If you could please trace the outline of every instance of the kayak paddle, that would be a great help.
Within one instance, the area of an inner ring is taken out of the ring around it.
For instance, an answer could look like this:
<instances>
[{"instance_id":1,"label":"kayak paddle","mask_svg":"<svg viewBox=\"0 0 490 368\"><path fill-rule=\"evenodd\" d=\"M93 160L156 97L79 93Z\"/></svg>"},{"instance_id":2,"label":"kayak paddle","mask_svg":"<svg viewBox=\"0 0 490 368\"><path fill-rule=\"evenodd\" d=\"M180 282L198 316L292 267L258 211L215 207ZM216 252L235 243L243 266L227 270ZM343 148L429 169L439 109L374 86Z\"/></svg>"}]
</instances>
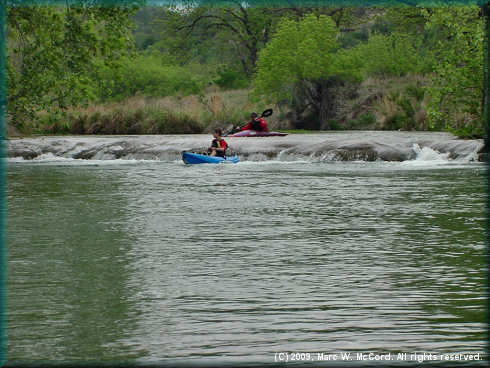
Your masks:
<instances>
[{"instance_id":1,"label":"kayak paddle","mask_svg":"<svg viewBox=\"0 0 490 368\"><path fill-rule=\"evenodd\" d=\"M265 109L260 116L260 118L271 116L273 114L273 110L271 109ZM223 133L223 137L225 137L234 132L235 129L232 129L232 130L224 134ZM243 128L245 125L249 124L248 123L241 127L239 128Z\"/></svg>"}]
</instances>

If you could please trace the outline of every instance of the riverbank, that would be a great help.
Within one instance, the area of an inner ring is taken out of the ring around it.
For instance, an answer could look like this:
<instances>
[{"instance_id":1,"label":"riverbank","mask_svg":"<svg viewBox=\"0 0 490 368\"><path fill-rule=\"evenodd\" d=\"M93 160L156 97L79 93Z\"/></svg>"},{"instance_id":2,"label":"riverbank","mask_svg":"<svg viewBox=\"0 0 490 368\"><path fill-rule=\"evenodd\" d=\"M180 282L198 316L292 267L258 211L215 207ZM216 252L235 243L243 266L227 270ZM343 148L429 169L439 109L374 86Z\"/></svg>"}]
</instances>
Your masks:
<instances>
[{"instance_id":1,"label":"riverbank","mask_svg":"<svg viewBox=\"0 0 490 368\"><path fill-rule=\"evenodd\" d=\"M338 91L334 114L334 118L327 122L319 123L314 110L307 109L301 113L295 112L283 105L277 103L251 102L249 96L251 88L223 91L215 86L209 86L203 94L183 96L179 95L157 98L132 97L119 102L93 103L85 107L67 108L62 113L55 116L45 113L38 113L38 122L25 122L24 126L16 128L9 126L8 137L35 134L52 135L138 135L161 134L198 134L211 132L213 128L220 126L225 129L244 124L248 121L251 112L260 112L270 107L275 111L267 120L269 129L277 131L299 129L314 131L318 130L320 125L328 125L327 130L339 131L352 130L373 130L442 131L444 126L431 126L427 120L426 97L424 92L428 82L423 76L411 75L411 76L375 79L371 78L356 86L348 86ZM455 115L450 125L456 134L462 136L477 135L478 131L466 131L463 124L469 117Z\"/></svg>"}]
</instances>

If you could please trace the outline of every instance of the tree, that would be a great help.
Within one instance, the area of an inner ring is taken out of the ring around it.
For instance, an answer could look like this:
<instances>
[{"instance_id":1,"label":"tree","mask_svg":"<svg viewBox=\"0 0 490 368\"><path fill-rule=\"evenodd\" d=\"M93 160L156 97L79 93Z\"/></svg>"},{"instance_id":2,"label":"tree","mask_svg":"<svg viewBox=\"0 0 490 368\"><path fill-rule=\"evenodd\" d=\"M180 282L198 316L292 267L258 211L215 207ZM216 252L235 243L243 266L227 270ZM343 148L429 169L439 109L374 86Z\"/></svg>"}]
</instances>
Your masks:
<instances>
[{"instance_id":1,"label":"tree","mask_svg":"<svg viewBox=\"0 0 490 368\"><path fill-rule=\"evenodd\" d=\"M431 86L428 90L430 100L427 107L429 123L433 127L440 127L460 135L482 134L482 120L481 107L483 91L483 49L484 31L483 20L478 6L445 6L436 8L426 12L426 16L428 20L427 27L436 30L437 39L435 43L435 53L438 60L438 68L431 78Z\"/></svg>"},{"instance_id":2,"label":"tree","mask_svg":"<svg viewBox=\"0 0 490 368\"><path fill-rule=\"evenodd\" d=\"M132 96L142 96L151 98L167 96L179 93L183 95L200 93L209 81L209 77L200 65L197 65L197 70L193 70L194 64L191 63L185 66L173 65L164 65L160 57L152 55L147 55L143 54L135 58L122 57L120 61L120 65L117 70L109 67L100 69L100 74L103 78L112 82L110 86L104 86L97 93L101 100L110 100L121 101Z\"/></svg>"},{"instance_id":3,"label":"tree","mask_svg":"<svg viewBox=\"0 0 490 368\"><path fill-rule=\"evenodd\" d=\"M8 113L12 124L20 128L30 121L35 121L36 112L42 110L58 112L71 105L77 105L94 97L93 88L99 68L103 65L115 66L120 57L131 51L132 45L130 34L131 24L129 17L137 8L136 3L119 1L117 6L106 6L89 1L80 1L71 6L49 5L25 6L12 2L8 2Z\"/></svg>"},{"instance_id":4,"label":"tree","mask_svg":"<svg viewBox=\"0 0 490 368\"><path fill-rule=\"evenodd\" d=\"M177 53L176 60L184 60L189 58L192 51L198 49L199 54L220 63L232 64L237 63L247 79L251 78L256 65L258 52L269 40L271 31L280 17L277 9L268 7L260 7L250 6L243 2L234 0L224 3L223 6L205 6L195 7L193 3L185 7L186 2L179 1L178 4L164 6L161 11L160 19L155 22L158 26L163 37L158 45L163 52Z\"/></svg>"},{"instance_id":5,"label":"tree","mask_svg":"<svg viewBox=\"0 0 490 368\"><path fill-rule=\"evenodd\" d=\"M313 107L313 115L317 122L315 128L324 129L329 129L329 121L334 115L336 91L347 83L360 80L363 65L362 61L358 59L348 50L339 50L336 38L338 31L332 19L323 15L317 16L309 14L299 21L293 21L287 20L281 23L277 32L272 38L271 42L260 52L257 67L257 72L254 82L255 89L253 95L257 98L282 100L293 109L293 114L300 117L308 107Z\"/></svg>"},{"instance_id":6,"label":"tree","mask_svg":"<svg viewBox=\"0 0 490 368\"><path fill-rule=\"evenodd\" d=\"M371 34L368 41L357 46L355 51L359 53L359 57L365 61L366 67L365 72L367 76L379 77L402 76L410 73L415 74L430 71L433 66L433 58L423 55L421 51L422 47L422 42L421 38L398 32L389 35L385 35L378 33Z\"/></svg>"}]
</instances>

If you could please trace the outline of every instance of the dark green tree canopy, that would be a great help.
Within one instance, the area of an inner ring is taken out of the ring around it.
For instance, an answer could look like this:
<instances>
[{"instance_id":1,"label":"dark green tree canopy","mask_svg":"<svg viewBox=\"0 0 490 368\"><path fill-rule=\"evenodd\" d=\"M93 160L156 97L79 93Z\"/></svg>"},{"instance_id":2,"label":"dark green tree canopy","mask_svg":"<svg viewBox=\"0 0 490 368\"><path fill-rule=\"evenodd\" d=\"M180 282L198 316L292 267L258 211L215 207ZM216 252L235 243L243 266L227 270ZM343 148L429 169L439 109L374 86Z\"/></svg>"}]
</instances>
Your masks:
<instances>
[{"instance_id":1,"label":"dark green tree canopy","mask_svg":"<svg viewBox=\"0 0 490 368\"><path fill-rule=\"evenodd\" d=\"M103 6L103 2L77 1L68 6L55 1L56 6L48 4L31 5L37 2L26 2L32 6L26 6L24 1L12 1L7 4L8 60L7 94L8 98L8 113L13 124L21 124L33 118L36 111L63 108L69 105L76 105L93 98L93 87L97 80L97 70L102 65L115 65L119 57L129 53L133 48L130 35L131 23L129 17L137 8L137 2L122 2L117 6Z\"/></svg>"}]
</instances>

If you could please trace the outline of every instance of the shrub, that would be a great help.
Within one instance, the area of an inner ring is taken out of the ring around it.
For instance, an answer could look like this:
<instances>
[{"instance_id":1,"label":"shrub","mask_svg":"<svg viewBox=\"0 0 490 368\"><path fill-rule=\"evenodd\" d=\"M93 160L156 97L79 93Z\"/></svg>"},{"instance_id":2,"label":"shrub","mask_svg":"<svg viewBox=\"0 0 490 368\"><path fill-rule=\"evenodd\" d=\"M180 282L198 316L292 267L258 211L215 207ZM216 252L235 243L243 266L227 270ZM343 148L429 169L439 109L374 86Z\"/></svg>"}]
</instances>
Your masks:
<instances>
[{"instance_id":1,"label":"shrub","mask_svg":"<svg viewBox=\"0 0 490 368\"><path fill-rule=\"evenodd\" d=\"M217 77L214 79L214 83L222 89L225 90L237 89L246 88L249 83L244 74L240 72L233 70L218 69L216 73L217 73Z\"/></svg>"},{"instance_id":2,"label":"shrub","mask_svg":"<svg viewBox=\"0 0 490 368\"><path fill-rule=\"evenodd\" d=\"M421 47L422 41L418 38L412 37L406 34L400 34L396 33L389 35L384 35L376 32L371 34L368 41L354 48L359 58L365 60L365 74L369 77L382 77L403 76L410 73L418 73L427 68L426 65L431 63L430 56L422 57L421 52Z\"/></svg>"},{"instance_id":3,"label":"shrub","mask_svg":"<svg viewBox=\"0 0 490 368\"><path fill-rule=\"evenodd\" d=\"M111 100L120 101L131 96L162 97L179 93L183 95L187 95L199 93L209 83L210 78L202 73L196 73L188 66L164 65L163 61L158 57L150 55L142 55L134 59L124 58L121 62L121 67L115 71L107 68L102 71L100 76L105 82L105 87L98 90L98 96L103 100Z\"/></svg>"}]
</instances>

